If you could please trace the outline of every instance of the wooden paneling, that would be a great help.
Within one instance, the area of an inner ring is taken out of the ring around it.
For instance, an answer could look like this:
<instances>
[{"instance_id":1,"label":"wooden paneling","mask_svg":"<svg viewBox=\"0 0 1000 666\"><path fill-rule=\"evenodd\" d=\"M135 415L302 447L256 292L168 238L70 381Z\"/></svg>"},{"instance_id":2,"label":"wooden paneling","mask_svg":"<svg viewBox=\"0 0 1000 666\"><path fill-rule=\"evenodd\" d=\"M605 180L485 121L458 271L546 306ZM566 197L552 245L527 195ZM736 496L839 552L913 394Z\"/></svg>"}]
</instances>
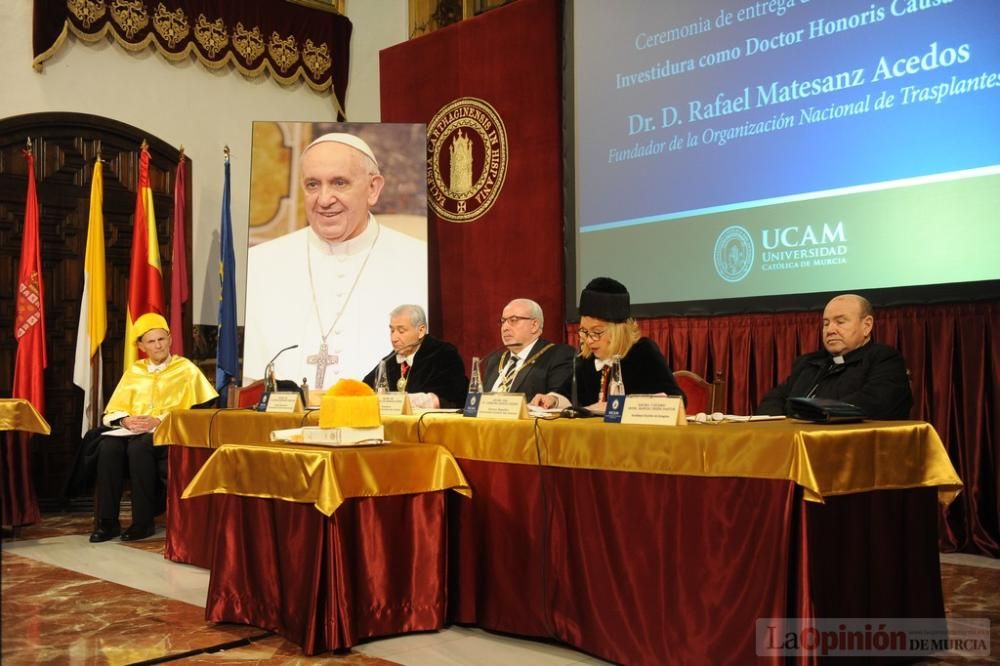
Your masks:
<instances>
[{"instance_id":1,"label":"wooden paneling","mask_svg":"<svg viewBox=\"0 0 1000 666\"><path fill-rule=\"evenodd\" d=\"M40 215L40 236L44 286L48 363L45 373L46 418L52 426L52 436L34 439L32 462L36 490L44 508L60 496L80 439L83 392L73 385L72 377L83 277L92 171L99 141L104 162L104 210L108 298L108 334L102 348L105 398L109 397L123 371L123 335L140 144L144 138L150 145L150 178L162 264L165 295L169 304L174 179L179 150L137 128L102 117L69 113L37 113L0 120L0 331L0 396L11 396L16 345L13 334L18 263L20 256L27 182L26 163L21 153L30 135L36 156L36 176ZM192 164L187 161L186 238L191 239L191 200ZM191 300L187 302L183 316L186 349L192 349ZM191 259L189 245L186 251L189 276Z\"/></svg>"}]
</instances>

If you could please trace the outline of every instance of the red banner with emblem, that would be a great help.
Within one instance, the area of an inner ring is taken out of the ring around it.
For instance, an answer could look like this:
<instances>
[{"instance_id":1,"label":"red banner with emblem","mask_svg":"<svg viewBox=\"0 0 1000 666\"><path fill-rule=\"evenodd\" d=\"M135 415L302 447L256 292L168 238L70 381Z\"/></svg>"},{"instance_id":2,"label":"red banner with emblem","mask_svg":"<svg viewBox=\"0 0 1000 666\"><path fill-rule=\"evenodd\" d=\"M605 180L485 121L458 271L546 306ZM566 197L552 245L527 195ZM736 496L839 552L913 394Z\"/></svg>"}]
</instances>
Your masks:
<instances>
[{"instance_id":1,"label":"red banner with emblem","mask_svg":"<svg viewBox=\"0 0 1000 666\"><path fill-rule=\"evenodd\" d=\"M456 344L465 358L483 355L501 346L497 321L506 302L523 296L540 302L546 315L545 332L548 339L563 340L564 273L561 132L561 32L559 3L554 0L522 0L383 51L380 55L381 121L426 123L428 127L429 279L429 312L435 334Z\"/></svg>"}]
</instances>

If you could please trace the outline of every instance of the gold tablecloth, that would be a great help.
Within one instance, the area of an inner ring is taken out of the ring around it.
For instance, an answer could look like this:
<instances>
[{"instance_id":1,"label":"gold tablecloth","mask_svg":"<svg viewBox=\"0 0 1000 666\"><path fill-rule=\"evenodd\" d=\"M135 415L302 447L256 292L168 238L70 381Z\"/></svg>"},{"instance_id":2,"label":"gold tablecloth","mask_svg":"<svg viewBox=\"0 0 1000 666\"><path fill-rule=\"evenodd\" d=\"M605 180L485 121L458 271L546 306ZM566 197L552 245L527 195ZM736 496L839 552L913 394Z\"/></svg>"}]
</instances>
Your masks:
<instances>
[{"instance_id":1,"label":"gold tablecloth","mask_svg":"<svg viewBox=\"0 0 1000 666\"><path fill-rule=\"evenodd\" d=\"M468 483L453 456L443 447L431 444L394 444L370 447L325 447L300 444L277 443L273 444L224 444L215 451L184 491L182 498L219 493L310 503L328 517L348 498L413 494L451 489L467 496L471 495Z\"/></svg>"},{"instance_id":2,"label":"gold tablecloth","mask_svg":"<svg viewBox=\"0 0 1000 666\"><path fill-rule=\"evenodd\" d=\"M837 425L821 425L789 420L675 427L605 424L601 419L545 420L533 421L480 420L449 414L428 414L421 417L384 417L387 436L409 441L422 441L443 444L459 459L548 465L562 467L714 477L741 477L791 480L803 488L805 500L822 502L822 497L884 489L937 487L940 502L948 505L958 494L963 486L934 427L924 422L876 421Z\"/></svg>"},{"instance_id":3,"label":"gold tablecloth","mask_svg":"<svg viewBox=\"0 0 1000 666\"><path fill-rule=\"evenodd\" d=\"M51 434L51 427L28 400L22 399L0 399L0 431L16 430L47 435Z\"/></svg>"},{"instance_id":4,"label":"gold tablecloth","mask_svg":"<svg viewBox=\"0 0 1000 666\"><path fill-rule=\"evenodd\" d=\"M934 428L925 422L877 421L838 425L817 425L790 420L667 428L654 426L607 424L598 419L519 421L472 419L455 414L426 414L421 417L409 416L383 417L386 437L397 442L429 442L445 446L456 458L522 464L542 464L561 467L701 476L788 479L803 487L806 500L820 501L826 496L898 488L937 487L940 502L951 503L963 486ZM315 422L315 416L264 414L241 411L192 410L172 413L156 431L155 441L190 446L217 446L225 443L265 441L271 430Z\"/></svg>"}]
</instances>

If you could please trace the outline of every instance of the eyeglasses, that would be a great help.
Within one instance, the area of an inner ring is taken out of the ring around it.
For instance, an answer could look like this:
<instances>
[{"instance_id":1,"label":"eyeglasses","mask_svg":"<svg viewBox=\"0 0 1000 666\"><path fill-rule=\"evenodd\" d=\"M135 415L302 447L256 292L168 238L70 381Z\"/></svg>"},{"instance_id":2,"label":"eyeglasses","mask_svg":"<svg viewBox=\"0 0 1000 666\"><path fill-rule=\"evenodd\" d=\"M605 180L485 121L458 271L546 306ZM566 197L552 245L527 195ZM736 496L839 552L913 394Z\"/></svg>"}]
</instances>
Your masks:
<instances>
[{"instance_id":1,"label":"eyeglasses","mask_svg":"<svg viewBox=\"0 0 1000 666\"><path fill-rule=\"evenodd\" d=\"M589 341L599 341L607 331L605 329L597 330L579 329L578 333L580 337Z\"/></svg>"},{"instance_id":2,"label":"eyeglasses","mask_svg":"<svg viewBox=\"0 0 1000 666\"><path fill-rule=\"evenodd\" d=\"M529 317L513 315L508 317L501 317L498 321L499 325L502 326L507 323L514 325L523 320L533 320L533 317Z\"/></svg>"}]
</instances>

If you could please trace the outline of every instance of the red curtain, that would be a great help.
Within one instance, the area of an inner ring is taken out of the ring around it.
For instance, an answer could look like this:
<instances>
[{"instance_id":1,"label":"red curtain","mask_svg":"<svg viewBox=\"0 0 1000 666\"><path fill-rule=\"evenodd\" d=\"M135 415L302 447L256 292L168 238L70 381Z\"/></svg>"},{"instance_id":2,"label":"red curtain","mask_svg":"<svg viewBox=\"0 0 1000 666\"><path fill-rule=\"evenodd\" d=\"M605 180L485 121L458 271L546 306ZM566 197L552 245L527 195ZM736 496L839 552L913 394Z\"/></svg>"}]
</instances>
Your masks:
<instances>
[{"instance_id":1,"label":"red curtain","mask_svg":"<svg viewBox=\"0 0 1000 666\"><path fill-rule=\"evenodd\" d=\"M464 357L482 356L501 345L497 321L504 305L513 298L528 297L540 303L547 316L545 331L550 339L560 339L563 316L563 267L560 62L561 32L558 1L552 0L522 0L380 52L381 121L428 123L447 105L457 101L461 114L471 99L491 104L506 130L494 133L508 155L505 179L491 207L476 218L457 222L444 220L431 210L429 225L429 304L432 330L457 346ZM454 133L429 131L429 145L445 153ZM472 153L472 181L490 167L477 144ZM465 127L465 136L477 142L477 132ZM475 196L465 202L470 211L478 205ZM429 172L429 187L436 186ZM457 203L449 198L446 207Z\"/></svg>"},{"instance_id":2,"label":"red curtain","mask_svg":"<svg viewBox=\"0 0 1000 666\"><path fill-rule=\"evenodd\" d=\"M874 339L899 348L908 362L914 396L913 419L929 421L940 435L966 488L956 501L942 513L941 549L1000 556L1000 502L997 491L1000 474L1000 424L996 417L1000 403L1000 336L993 333L1000 322L1000 301L973 303L879 308L876 314ZM814 311L773 314L751 314L709 317L669 317L640 320L642 332L657 342L675 370L688 369L710 379L718 369L727 381L726 412L740 414L750 413L766 392L790 372L793 360L799 355L820 348L820 314ZM567 326L568 339L573 339L576 326Z\"/></svg>"}]
</instances>

